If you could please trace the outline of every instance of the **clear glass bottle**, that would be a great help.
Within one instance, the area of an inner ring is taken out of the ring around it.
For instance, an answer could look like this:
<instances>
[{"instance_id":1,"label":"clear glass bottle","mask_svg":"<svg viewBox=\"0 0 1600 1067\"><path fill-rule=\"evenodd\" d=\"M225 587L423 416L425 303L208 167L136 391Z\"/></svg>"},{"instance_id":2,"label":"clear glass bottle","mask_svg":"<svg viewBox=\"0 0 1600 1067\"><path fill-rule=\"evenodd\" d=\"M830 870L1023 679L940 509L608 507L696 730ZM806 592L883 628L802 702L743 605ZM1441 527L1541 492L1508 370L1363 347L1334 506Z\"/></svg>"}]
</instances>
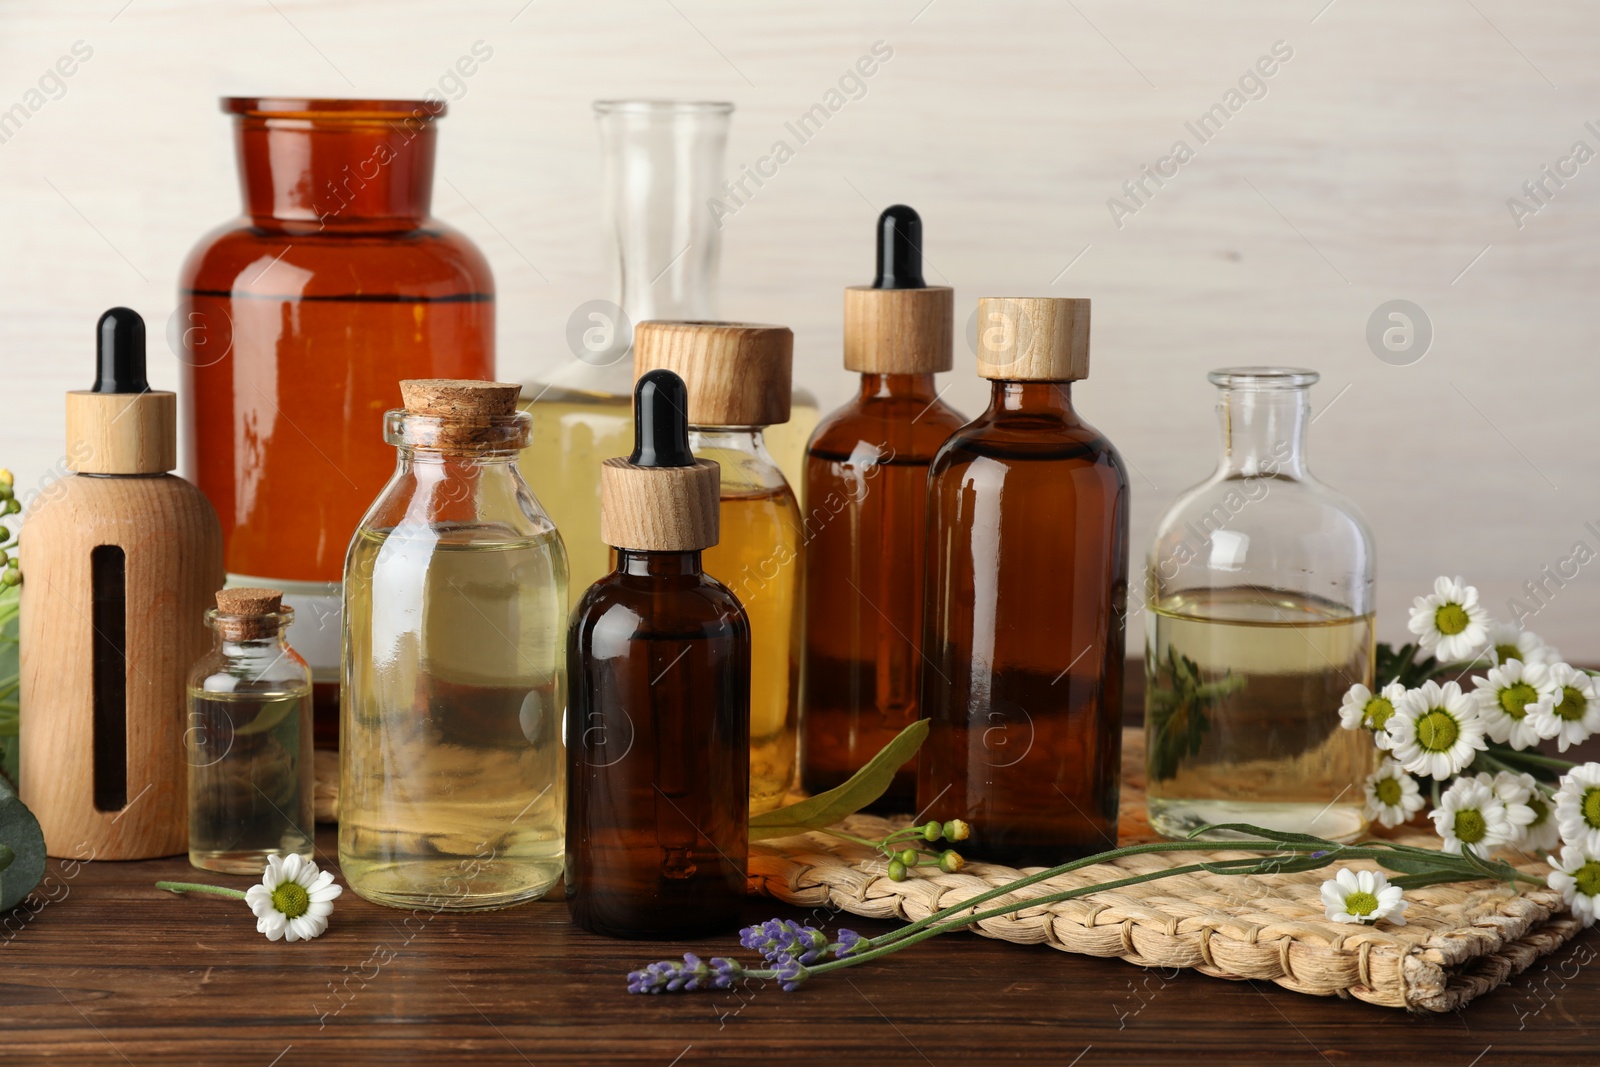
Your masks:
<instances>
[{"instance_id":1,"label":"clear glass bottle","mask_svg":"<svg viewBox=\"0 0 1600 1067\"><path fill-rule=\"evenodd\" d=\"M1213 371L1208 379L1221 390L1222 455L1212 477L1181 495L1161 518L1146 566L1146 727L1149 818L1155 830L1179 838L1201 825L1236 821L1336 839L1353 839L1365 830L1361 781L1371 771L1375 753L1366 735L1341 729L1336 710L1351 684L1373 684L1375 642L1373 620L1374 553L1371 532L1354 503L1316 480L1306 468L1304 441L1316 372L1291 368L1245 367Z\"/></svg>"},{"instance_id":2,"label":"clear glass bottle","mask_svg":"<svg viewBox=\"0 0 1600 1067\"><path fill-rule=\"evenodd\" d=\"M503 907L542 895L561 874L564 848L564 759L560 724L565 704L566 558L561 537L521 477L515 461L528 439L530 416L514 410L519 386L485 382L404 381L405 408L385 415L385 436L399 451L395 475L363 519L348 552L346 570L339 858L348 885L366 899L399 907L466 911Z\"/></svg>"},{"instance_id":3,"label":"clear glass bottle","mask_svg":"<svg viewBox=\"0 0 1600 1067\"><path fill-rule=\"evenodd\" d=\"M689 398L690 445L696 455L721 466L720 540L702 554L705 571L731 589L748 614L751 629L750 774L751 812L757 814L778 807L795 782L799 723L798 685L802 635L798 607L803 578L801 518L796 496L764 445L764 428L788 420L793 334L786 327L710 322L646 322L636 328L635 366L640 374L652 369L670 369L686 381Z\"/></svg>"},{"instance_id":4,"label":"clear glass bottle","mask_svg":"<svg viewBox=\"0 0 1600 1067\"><path fill-rule=\"evenodd\" d=\"M217 592L217 607L204 613L215 638L212 650L195 665L188 683L188 719L184 736L189 778L189 860L197 869L259 876L268 856L297 854L309 860L314 853L312 679L307 663L287 644L286 633L295 613L283 605L281 591L243 587Z\"/></svg>"},{"instance_id":5,"label":"clear glass bottle","mask_svg":"<svg viewBox=\"0 0 1600 1067\"><path fill-rule=\"evenodd\" d=\"M1088 300L983 298L980 303L979 373L993 382L989 409L943 444L930 468L926 624L920 701L931 726L918 767L918 809L939 820L963 818L975 829L962 854L1015 866L1049 866L1111 847L1116 842L1120 773L1129 490L1126 470L1113 444L1080 417L1072 405L1072 382L1088 375Z\"/></svg>"}]
</instances>

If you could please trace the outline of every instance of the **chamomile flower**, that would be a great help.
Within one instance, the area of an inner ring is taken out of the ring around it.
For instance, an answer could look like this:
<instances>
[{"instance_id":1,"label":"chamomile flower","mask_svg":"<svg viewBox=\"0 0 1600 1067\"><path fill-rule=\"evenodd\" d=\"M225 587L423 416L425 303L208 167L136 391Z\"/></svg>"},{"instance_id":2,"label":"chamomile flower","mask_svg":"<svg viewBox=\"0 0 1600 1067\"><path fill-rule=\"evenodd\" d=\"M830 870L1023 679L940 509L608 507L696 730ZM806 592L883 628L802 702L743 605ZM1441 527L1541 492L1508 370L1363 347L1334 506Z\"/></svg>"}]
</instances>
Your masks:
<instances>
[{"instance_id":1,"label":"chamomile flower","mask_svg":"<svg viewBox=\"0 0 1600 1067\"><path fill-rule=\"evenodd\" d=\"M1548 717L1531 715L1542 704L1553 706L1559 692L1551 679L1549 668L1542 664L1530 664L1513 657L1489 670L1486 677L1476 676L1472 679L1475 687L1474 697L1486 734L1494 741L1521 750L1535 746L1541 739L1555 735L1541 732L1552 728Z\"/></svg>"},{"instance_id":2,"label":"chamomile flower","mask_svg":"<svg viewBox=\"0 0 1600 1067\"><path fill-rule=\"evenodd\" d=\"M1557 739L1559 751L1564 752L1573 745L1580 744L1600 729L1600 692L1591 676L1564 663L1556 663L1548 666L1549 680L1556 694L1552 704L1530 708L1529 715L1541 737Z\"/></svg>"},{"instance_id":3,"label":"chamomile flower","mask_svg":"<svg viewBox=\"0 0 1600 1067\"><path fill-rule=\"evenodd\" d=\"M1492 623L1489 628L1489 650L1497 664L1505 664L1508 660L1515 659L1526 665L1544 665L1561 661L1560 653L1532 632L1520 628L1514 623Z\"/></svg>"},{"instance_id":4,"label":"chamomile flower","mask_svg":"<svg viewBox=\"0 0 1600 1067\"><path fill-rule=\"evenodd\" d=\"M1365 808L1368 818L1376 820L1384 826L1392 828L1407 821L1425 805L1416 781L1394 759L1385 759L1381 767L1366 779L1364 789L1366 800Z\"/></svg>"},{"instance_id":5,"label":"chamomile flower","mask_svg":"<svg viewBox=\"0 0 1600 1067\"><path fill-rule=\"evenodd\" d=\"M1394 712L1395 704L1406 691L1404 686L1398 683L1391 683L1375 693L1366 686L1358 683L1346 692L1340 710L1341 727L1348 730L1365 728L1373 732L1375 741L1379 748L1387 748L1388 738L1384 728Z\"/></svg>"},{"instance_id":6,"label":"chamomile flower","mask_svg":"<svg viewBox=\"0 0 1600 1067\"><path fill-rule=\"evenodd\" d=\"M1404 913L1408 906L1400 887L1391 885L1383 873L1363 870L1358 872L1343 867L1321 885L1321 898L1330 922L1372 924L1385 919L1395 926L1405 926Z\"/></svg>"},{"instance_id":7,"label":"chamomile flower","mask_svg":"<svg viewBox=\"0 0 1600 1067\"><path fill-rule=\"evenodd\" d=\"M1600 763L1592 762L1574 767L1560 779L1559 786L1554 795L1555 817L1563 843L1579 848L1592 855L1600 855Z\"/></svg>"},{"instance_id":8,"label":"chamomile flower","mask_svg":"<svg viewBox=\"0 0 1600 1067\"><path fill-rule=\"evenodd\" d=\"M334 883L332 872L319 872L316 864L296 854L285 856L270 856L260 884L250 887L245 893L245 899L258 919L257 929L271 940L310 940L326 930L335 899L342 893L342 887Z\"/></svg>"},{"instance_id":9,"label":"chamomile flower","mask_svg":"<svg viewBox=\"0 0 1600 1067\"><path fill-rule=\"evenodd\" d=\"M1595 923L1597 910L1600 906L1600 854L1567 844L1554 864L1548 879L1549 886L1561 892L1571 910L1587 927Z\"/></svg>"},{"instance_id":10,"label":"chamomile flower","mask_svg":"<svg viewBox=\"0 0 1600 1067\"><path fill-rule=\"evenodd\" d=\"M1463 693L1455 681L1446 682L1443 686L1429 679L1420 687L1406 692L1395 704L1395 712L1385 726L1391 752L1409 773L1444 780L1454 776L1471 763L1477 752L1487 748L1483 726L1474 701Z\"/></svg>"},{"instance_id":11,"label":"chamomile flower","mask_svg":"<svg viewBox=\"0 0 1600 1067\"><path fill-rule=\"evenodd\" d=\"M1530 853L1553 853L1561 844L1559 825L1555 812L1554 799L1543 787L1536 787L1527 803L1534 813L1534 820L1523 829L1523 836L1517 846Z\"/></svg>"},{"instance_id":12,"label":"chamomile flower","mask_svg":"<svg viewBox=\"0 0 1600 1067\"><path fill-rule=\"evenodd\" d=\"M1444 851L1460 854L1465 846L1470 846L1478 856L1486 856L1499 846L1509 841L1514 836L1504 805L1489 785L1475 778L1459 778L1447 789L1440 800L1440 805L1429 813L1442 840Z\"/></svg>"},{"instance_id":13,"label":"chamomile flower","mask_svg":"<svg viewBox=\"0 0 1600 1067\"><path fill-rule=\"evenodd\" d=\"M1505 843L1519 845L1524 843L1525 829L1536 821L1537 815L1530 802L1538 791L1537 781L1530 775L1502 771L1496 774L1478 773L1476 780L1489 787L1495 796L1504 805L1510 832Z\"/></svg>"},{"instance_id":14,"label":"chamomile flower","mask_svg":"<svg viewBox=\"0 0 1600 1067\"><path fill-rule=\"evenodd\" d=\"M1415 598L1408 625L1409 630L1418 637L1422 649L1444 662L1470 659L1484 647L1488 637L1488 615L1479 602L1478 592L1474 587L1465 585L1460 577L1452 579L1442 576L1436 579L1433 594Z\"/></svg>"}]
</instances>

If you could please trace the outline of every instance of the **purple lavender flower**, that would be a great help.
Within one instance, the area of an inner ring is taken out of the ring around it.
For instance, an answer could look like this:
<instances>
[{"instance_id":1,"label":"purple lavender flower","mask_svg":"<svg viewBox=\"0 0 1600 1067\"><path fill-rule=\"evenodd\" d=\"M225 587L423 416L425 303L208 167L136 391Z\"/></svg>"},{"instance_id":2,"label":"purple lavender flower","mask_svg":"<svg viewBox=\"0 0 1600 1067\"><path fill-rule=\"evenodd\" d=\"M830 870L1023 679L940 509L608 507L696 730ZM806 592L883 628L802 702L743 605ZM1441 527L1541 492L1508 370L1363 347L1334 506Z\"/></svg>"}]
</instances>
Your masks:
<instances>
[{"instance_id":1,"label":"purple lavender flower","mask_svg":"<svg viewBox=\"0 0 1600 1067\"><path fill-rule=\"evenodd\" d=\"M834 948L834 955L840 959L848 958L852 954L870 947L870 940L849 929L839 929L838 934L838 940Z\"/></svg>"},{"instance_id":2,"label":"purple lavender flower","mask_svg":"<svg viewBox=\"0 0 1600 1067\"><path fill-rule=\"evenodd\" d=\"M744 972L738 961L716 956L707 963L692 953L685 953L682 964L672 961L660 961L628 974L628 991L634 994L688 991L729 988Z\"/></svg>"},{"instance_id":3,"label":"purple lavender flower","mask_svg":"<svg viewBox=\"0 0 1600 1067\"><path fill-rule=\"evenodd\" d=\"M791 920L773 919L756 926L741 929L741 943L744 947L760 952L768 962L776 964L785 959L797 959L800 963L809 964L825 957L829 946L828 938L818 929L801 925Z\"/></svg>"},{"instance_id":4,"label":"purple lavender flower","mask_svg":"<svg viewBox=\"0 0 1600 1067\"><path fill-rule=\"evenodd\" d=\"M786 992L796 992L809 976L810 972L800 961L793 957L784 957L773 962L774 977L780 982L782 990Z\"/></svg>"}]
</instances>

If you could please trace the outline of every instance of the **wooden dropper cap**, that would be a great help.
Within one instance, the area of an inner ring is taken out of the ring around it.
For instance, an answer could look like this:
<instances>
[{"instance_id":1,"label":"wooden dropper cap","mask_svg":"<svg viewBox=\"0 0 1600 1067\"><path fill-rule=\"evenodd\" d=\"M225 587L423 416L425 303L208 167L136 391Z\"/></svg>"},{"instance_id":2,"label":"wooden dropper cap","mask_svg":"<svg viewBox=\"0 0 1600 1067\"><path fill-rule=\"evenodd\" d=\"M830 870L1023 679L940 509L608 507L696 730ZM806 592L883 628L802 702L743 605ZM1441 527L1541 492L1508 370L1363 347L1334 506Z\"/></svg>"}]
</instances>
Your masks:
<instances>
[{"instance_id":1,"label":"wooden dropper cap","mask_svg":"<svg viewBox=\"0 0 1600 1067\"><path fill-rule=\"evenodd\" d=\"M953 289L925 286L922 268L922 226L919 214L906 205L893 205L883 211L878 220L876 277L871 285L846 287L844 297L844 366L849 371L877 374L924 374L948 371L952 368Z\"/></svg>"},{"instance_id":2,"label":"wooden dropper cap","mask_svg":"<svg viewBox=\"0 0 1600 1067\"><path fill-rule=\"evenodd\" d=\"M716 545L719 537L720 466L714 462L695 459L688 445L688 395L684 380L670 370L658 369L645 372L634 385L635 447L630 457L605 459L601 469L601 540L617 549L672 552L699 551Z\"/></svg>"},{"instance_id":3,"label":"wooden dropper cap","mask_svg":"<svg viewBox=\"0 0 1600 1067\"><path fill-rule=\"evenodd\" d=\"M219 631L226 637L233 640L244 640L268 637L276 634L293 611L282 606L282 592L274 589L251 587L221 589L216 593L217 611L216 620Z\"/></svg>"},{"instance_id":4,"label":"wooden dropper cap","mask_svg":"<svg viewBox=\"0 0 1600 1067\"><path fill-rule=\"evenodd\" d=\"M1073 298L979 298L977 336L977 367L979 376L993 380L1032 381L1072 381L1088 378L1090 300Z\"/></svg>"},{"instance_id":5,"label":"wooden dropper cap","mask_svg":"<svg viewBox=\"0 0 1600 1067\"><path fill-rule=\"evenodd\" d=\"M92 389L67 392L66 401L67 466L81 474L144 475L169 472L176 467L176 395L171 392L150 390L147 379L145 327L142 318L130 308L114 307L103 314L97 325L97 378Z\"/></svg>"},{"instance_id":6,"label":"wooden dropper cap","mask_svg":"<svg viewBox=\"0 0 1600 1067\"><path fill-rule=\"evenodd\" d=\"M688 424L694 427L755 427L786 423L790 417L793 334L788 327L745 323L677 321L648 321L637 324L634 335L634 371L637 378L652 370L667 369L682 378L688 390Z\"/></svg>"}]
</instances>

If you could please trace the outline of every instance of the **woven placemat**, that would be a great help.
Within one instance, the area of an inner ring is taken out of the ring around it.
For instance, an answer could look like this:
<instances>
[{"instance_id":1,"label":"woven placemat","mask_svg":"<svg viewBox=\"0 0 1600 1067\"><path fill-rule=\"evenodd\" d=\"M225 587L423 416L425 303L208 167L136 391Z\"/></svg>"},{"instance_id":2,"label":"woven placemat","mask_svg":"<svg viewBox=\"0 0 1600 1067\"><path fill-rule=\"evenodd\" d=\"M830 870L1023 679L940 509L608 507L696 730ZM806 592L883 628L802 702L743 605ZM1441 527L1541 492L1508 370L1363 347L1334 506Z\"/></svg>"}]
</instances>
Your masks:
<instances>
[{"instance_id":1,"label":"woven placemat","mask_svg":"<svg viewBox=\"0 0 1600 1067\"><path fill-rule=\"evenodd\" d=\"M1253 877L1193 873L1031 908L983 921L971 929L983 936L1103 957L1118 957L1149 968L1190 968L1215 977L1266 980L1303 993L1353 997L1378 1005L1436 1012L1452 1011L1498 986L1574 936L1582 926L1565 908L1560 894L1538 886L1516 892L1494 881L1446 885L1408 891L1407 926L1366 927L1327 921L1318 891L1330 872ZM1020 877L1020 872L1000 865L973 863L954 875L919 867L902 883L889 880L884 859L868 849L825 834L814 833L753 844L750 865L751 888L797 906L835 908L864 917L913 921ZM1022 900L1198 861L1242 855L1219 849L1216 853L1148 854L1090 867L1028 887L1007 899ZM1155 839L1144 819L1142 735L1126 732L1121 844ZM842 826L858 836L877 837L910 821L855 815ZM1434 847L1438 839L1414 831L1400 840ZM1532 863L1523 869L1542 876L1548 869Z\"/></svg>"}]
</instances>

